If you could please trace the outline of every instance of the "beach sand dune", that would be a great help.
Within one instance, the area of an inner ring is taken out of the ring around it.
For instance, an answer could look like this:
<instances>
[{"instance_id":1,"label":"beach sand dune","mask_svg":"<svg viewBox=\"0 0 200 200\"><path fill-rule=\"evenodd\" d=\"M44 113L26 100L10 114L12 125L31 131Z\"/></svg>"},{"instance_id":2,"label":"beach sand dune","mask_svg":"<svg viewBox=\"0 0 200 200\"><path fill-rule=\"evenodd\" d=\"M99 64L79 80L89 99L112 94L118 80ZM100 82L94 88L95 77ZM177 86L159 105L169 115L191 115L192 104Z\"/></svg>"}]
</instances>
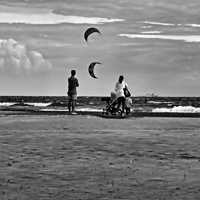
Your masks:
<instances>
[{"instance_id":1,"label":"beach sand dune","mask_svg":"<svg viewBox=\"0 0 200 200\"><path fill-rule=\"evenodd\" d=\"M0 121L0 199L40 200L89 199L143 199L153 200L158 199L198 199L200 195L200 151L199 147L200 141L200 119L178 118L136 118L124 120L109 119L87 116L69 116L65 115L61 116L1 116Z\"/></svg>"}]
</instances>

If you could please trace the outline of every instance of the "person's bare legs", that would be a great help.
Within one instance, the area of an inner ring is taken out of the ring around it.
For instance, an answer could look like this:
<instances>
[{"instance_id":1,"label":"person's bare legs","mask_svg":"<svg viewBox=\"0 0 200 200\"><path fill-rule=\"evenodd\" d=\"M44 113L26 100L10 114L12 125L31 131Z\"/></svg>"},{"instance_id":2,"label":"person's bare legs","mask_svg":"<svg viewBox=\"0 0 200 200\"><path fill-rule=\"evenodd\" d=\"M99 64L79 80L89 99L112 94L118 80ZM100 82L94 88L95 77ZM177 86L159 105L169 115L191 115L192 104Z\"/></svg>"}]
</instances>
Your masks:
<instances>
[{"instance_id":1,"label":"person's bare legs","mask_svg":"<svg viewBox=\"0 0 200 200\"><path fill-rule=\"evenodd\" d=\"M75 112L76 100L72 100L72 105L71 103L72 111L73 112Z\"/></svg>"},{"instance_id":2,"label":"person's bare legs","mask_svg":"<svg viewBox=\"0 0 200 200\"><path fill-rule=\"evenodd\" d=\"M72 112L72 108L71 110L72 107L72 103L71 100L68 100L68 109L70 114Z\"/></svg>"},{"instance_id":3,"label":"person's bare legs","mask_svg":"<svg viewBox=\"0 0 200 200\"><path fill-rule=\"evenodd\" d=\"M125 105L125 98L123 97L119 97L118 100L118 105L117 109L119 110L119 109L122 104L122 113L124 113Z\"/></svg>"}]
</instances>

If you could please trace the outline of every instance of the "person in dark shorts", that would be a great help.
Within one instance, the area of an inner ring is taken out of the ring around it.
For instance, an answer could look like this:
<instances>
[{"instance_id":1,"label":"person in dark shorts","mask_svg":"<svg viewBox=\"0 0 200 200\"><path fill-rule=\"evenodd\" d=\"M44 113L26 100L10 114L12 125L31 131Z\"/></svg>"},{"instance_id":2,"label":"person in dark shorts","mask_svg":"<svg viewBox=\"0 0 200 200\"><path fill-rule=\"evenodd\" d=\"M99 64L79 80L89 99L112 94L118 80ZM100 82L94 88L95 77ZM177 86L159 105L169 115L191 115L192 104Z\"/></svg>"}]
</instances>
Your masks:
<instances>
[{"instance_id":1,"label":"person in dark shorts","mask_svg":"<svg viewBox=\"0 0 200 200\"><path fill-rule=\"evenodd\" d=\"M70 113L75 114L75 108L77 97L77 92L76 88L79 87L78 79L75 77L76 73L76 71L75 70L71 70L71 77L68 78L68 94L67 92L68 96L68 109Z\"/></svg>"}]
</instances>

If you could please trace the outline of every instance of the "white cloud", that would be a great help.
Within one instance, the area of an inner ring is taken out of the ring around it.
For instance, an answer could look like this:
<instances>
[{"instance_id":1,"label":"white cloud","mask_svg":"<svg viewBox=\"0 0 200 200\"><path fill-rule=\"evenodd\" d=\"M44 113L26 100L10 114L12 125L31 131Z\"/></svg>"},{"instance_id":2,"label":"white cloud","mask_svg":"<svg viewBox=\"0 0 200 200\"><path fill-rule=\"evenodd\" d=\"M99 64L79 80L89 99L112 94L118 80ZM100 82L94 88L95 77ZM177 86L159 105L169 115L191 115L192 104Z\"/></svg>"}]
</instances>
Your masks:
<instances>
[{"instance_id":1,"label":"white cloud","mask_svg":"<svg viewBox=\"0 0 200 200\"><path fill-rule=\"evenodd\" d=\"M162 32L160 31L144 31L140 33L144 34L160 34Z\"/></svg>"},{"instance_id":2,"label":"white cloud","mask_svg":"<svg viewBox=\"0 0 200 200\"><path fill-rule=\"evenodd\" d=\"M175 24L169 23L165 23L150 21L145 21L142 23L146 24L153 25L168 26L175 26Z\"/></svg>"},{"instance_id":3,"label":"white cloud","mask_svg":"<svg viewBox=\"0 0 200 200\"><path fill-rule=\"evenodd\" d=\"M132 38L133 39L137 38L150 39L155 39L168 40L172 40L188 42L200 42L200 35L153 35L149 34L151 35L145 34L119 34L119 36L124 37Z\"/></svg>"},{"instance_id":4,"label":"white cloud","mask_svg":"<svg viewBox=\"0 0 200 200\"><path fill-rule=\"evenodd\" d=\"M36 51L32 51L28 49L25 45L18 42L13 39L9 39L7 40L0 40L0 70L3 71L15 72L18 73L23 72L28 73L32 71L36 72L39 71L48 70L52 67L50 62L44 59L43 55L40 53Z\"/></svg>"},{"instance_id":5,"label":"white cloud","mask_svg":"<svg viewBox=\"0 0 200 200\"><path fill-rule=\"evenodd\" d=\"M186 24L185 26L193 27L198 28L200 28L200 24Z\"/></svg>"},{"instance_id":6,"label":"white cloud","mask_svg":"<svg viewBox=\"0 0 200 200\"><path fill-rule=\"evenodd\" d=\"M17 13L9 12L1 12L0 15L0 23L8 23L12 24L14 23L33 24L43 25L47 24L48 25L65 23L78 24L101 24L108 23L125 21L123 19L103 18L97 17L93 17L73 16L67 16L59 14L55 14L50 11L49 12L35 13L21 13L15 12Z\"/></svg>"},{"instance_id":7,"label":"white cloud","mask_svg":"<svg viewBox=\"0 0 200 200\"><path fill-rule=\"evenodd\" d=\"M185 27L183 26L188 27L200 28L200 24L182 24L178 23L180 24L165 23L152 21L145 21L142 23L146 25L141 27L144 28L150 28L153 26L151 25L160 26L182 26ZM152 26L149 26L150 25Z\"/></svg>"},{"instance_id":8,"label":"white cloud","mask_svg":"<svg viewBox=\"0 0 200 200\"><path fill-rule=\"evenodd\" d=\"M145 29L149 29L153 27L151 26L147 25L149 26L142 26L141 28Z\"/></svg>"}]
</instances>

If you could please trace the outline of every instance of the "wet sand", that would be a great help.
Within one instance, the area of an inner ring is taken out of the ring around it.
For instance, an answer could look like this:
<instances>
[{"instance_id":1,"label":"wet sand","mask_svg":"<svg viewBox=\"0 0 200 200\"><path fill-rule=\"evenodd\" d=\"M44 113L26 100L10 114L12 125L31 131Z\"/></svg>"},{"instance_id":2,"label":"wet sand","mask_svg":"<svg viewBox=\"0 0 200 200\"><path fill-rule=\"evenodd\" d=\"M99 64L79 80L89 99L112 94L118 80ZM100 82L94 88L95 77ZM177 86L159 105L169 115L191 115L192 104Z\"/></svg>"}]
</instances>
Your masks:
<instances>
[{"instance_id":1,"label":"wet sand","mask_svg":"<svg viewBox=\"0 0 200 200\"><path fill-rule=\"evenodd\" d=\"M56 116L12 115L0 117L0 199L3 200L46 200L99 199L135 199L142 200L146 199L150 200L179 199L199 199L200 193L200 119L190 118L142 118L120 119L106 119L93 116L76 116L58 115Z\"/></svg>"}]
</instances>

